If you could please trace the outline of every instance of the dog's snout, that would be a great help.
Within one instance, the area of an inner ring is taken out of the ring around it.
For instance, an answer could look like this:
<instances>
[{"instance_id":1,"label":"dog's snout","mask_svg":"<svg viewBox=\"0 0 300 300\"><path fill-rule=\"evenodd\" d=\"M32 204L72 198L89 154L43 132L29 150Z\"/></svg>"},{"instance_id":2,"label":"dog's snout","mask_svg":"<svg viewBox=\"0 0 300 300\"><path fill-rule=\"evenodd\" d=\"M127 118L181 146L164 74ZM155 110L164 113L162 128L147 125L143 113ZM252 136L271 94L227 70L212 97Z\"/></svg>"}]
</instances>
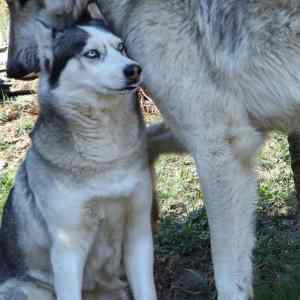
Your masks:
<instances>
[{"instance_id":1,"label":"dog's snout","mask_svg":"<svg viewBox=\"0 0 300 300\"><path fill-rule=\"evenodd\" d=\"M138 81L140 78L142 71L141 67L140 66L136 64L131 64L133 65L128 65L124 70L124 74L127 79L131 82L133 83Z\"/></svg>"},{"instance_id":2,"label":"dog's snout","mask_svg":"<svg viewBox=\"0 0 300 300\"><path fill-rule=\"evenodd\" d=\"M22 79L23 77L29 73L27 71L21 63L15 62L13 63L8 63L7 66L7 76L10 78Z\"/></svg>"},{"instance_id":3,"label":"dog's snout","mask_svg":"<svg viewBox=\"0 0 300 300\"><path fill-rule=\"evenodd\" d=\"M13 61L13 62L8 61L6 68L7 76L8 78L23 79L29 79L37 77L32 74L35 73L36 70L30 70L23 65L22 63Z\"/></svg>"}]
</instances>

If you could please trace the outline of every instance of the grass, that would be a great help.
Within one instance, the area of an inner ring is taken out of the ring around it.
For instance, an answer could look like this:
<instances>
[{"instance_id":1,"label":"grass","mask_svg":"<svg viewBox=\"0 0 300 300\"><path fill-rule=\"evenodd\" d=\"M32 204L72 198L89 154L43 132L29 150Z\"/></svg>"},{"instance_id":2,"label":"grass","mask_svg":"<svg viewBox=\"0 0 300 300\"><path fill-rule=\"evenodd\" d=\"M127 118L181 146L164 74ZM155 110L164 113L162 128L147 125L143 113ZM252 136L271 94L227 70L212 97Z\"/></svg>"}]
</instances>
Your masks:
<instances>
[{"instance_id":1,"label":"grass","mask_svg":"<svg viewBox=\"0 0 300 300\"><path fill-rule=\"evenodd\" d=\"M299 286L300 278L300 269L299 267L298 272L291 273L288 278L284 279L279 283L276 285L274 289L270 289L268 286L261 288L260 289L256 291L256 294L255 299L262 300L285 300L287 299L300 300L300 284Z\"/></svg>"},{"instance_id":2,"label":"grass","mask_svg":"<svg viewBox=\"0 0 300 300\"><path fill-rule=\"evenodd\" d=\"M14 182L14 177L15 173L14 170L7 170L4 172L0 172L0 213L3 209L3 207L4 205L10 190L13 186Z\"/></svg>"},{"instance_id":3,"label":"grass","mask_svg":"<svg viewBox=\"0 0 300 300\"><path fill-rule=\"evenodd\" d=\"M36 110L32 108L35 107L32 97L25 98L22 97L16 100L10 99L6 99L0 103L0 212L1 212L9 191L14 183L14 179L17 168L24 156L26 150L30 143L29 137L28 135L33 127L36 116Z\"/></svg>"},{"instance_id":4,"label":"grass","mask_svg":"<svg viewBox=\"0 0 300 300\"><path fill-rule=\"evenodd\" d=\"M7 37L8 23L8 13L7 6L4 0L0 0L0 40L3 41L1 40L7 41Z\"/></svg>"}]
</instances>

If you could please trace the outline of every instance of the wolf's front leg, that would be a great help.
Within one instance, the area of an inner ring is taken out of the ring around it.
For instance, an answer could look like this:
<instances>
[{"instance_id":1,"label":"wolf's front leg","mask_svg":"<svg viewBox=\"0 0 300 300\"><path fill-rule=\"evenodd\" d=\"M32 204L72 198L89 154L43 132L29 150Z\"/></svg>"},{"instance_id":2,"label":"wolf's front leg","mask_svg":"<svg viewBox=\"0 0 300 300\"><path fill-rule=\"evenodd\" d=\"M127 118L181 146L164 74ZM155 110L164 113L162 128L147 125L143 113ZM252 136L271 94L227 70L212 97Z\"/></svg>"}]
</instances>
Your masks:
<instances>
[{"instance_id":1,"label":"wolf's front leg","mask_svg":"<svg viewBox=\"0 0 300 300\"><path fill-rule=\"evenodd\" d=\"M127 276L134 296L134 300L157 300L154 282L153 265L153 244L151 224L152 191L151 177L147 169L145 170L140 182L130 201L128 218L124 248L124 259Z\"/></svg>"},{"instance_id":2,"label":"wolf's front leg","mask_svg":"<svg viewBox=\"0 0 300 300\"><path fill-rule=\"evenodd\" d=\"M201 150L195 155L201 184L203 188L209 220L212 252L216 284L218 295L218 300L249 300L252 296L252 253L255 243L255 213L256 191L256 179L250 163L250 156L248 162L240 160L244 153L238 154L235 148L235 137L229 139L225 136L213 137L214 131L206 139L201 141ZM245 135L243 138L251 139L251 136Z\"/></svg>"},{"instance_id":3,"label":"wolf's front leg","mask_svg":"<svg viewBox=\"0 0 300 300\"><path fill-rule=\"evenodd\" d=\"M85 232L80 232L79 230L76 232L64 231L62 230L57 232L51 250L51 260L54 276L54 284L57 300L82 300L82 285L84 268L92 240L91 235Z\"/></svg>"},{"instance_id":4,"label":"wolf's front leg","mask_svg":"<svg viewBox=\"0 0 300 300\"><path fill-rule=\"evenodd\" d=\"M171 131L162 121L158 123L154 124L147 127L148 152L150 162L154 162L161 154L180 153L186 153L187 149L183 146Z\"/></svg>"}]
</instances>

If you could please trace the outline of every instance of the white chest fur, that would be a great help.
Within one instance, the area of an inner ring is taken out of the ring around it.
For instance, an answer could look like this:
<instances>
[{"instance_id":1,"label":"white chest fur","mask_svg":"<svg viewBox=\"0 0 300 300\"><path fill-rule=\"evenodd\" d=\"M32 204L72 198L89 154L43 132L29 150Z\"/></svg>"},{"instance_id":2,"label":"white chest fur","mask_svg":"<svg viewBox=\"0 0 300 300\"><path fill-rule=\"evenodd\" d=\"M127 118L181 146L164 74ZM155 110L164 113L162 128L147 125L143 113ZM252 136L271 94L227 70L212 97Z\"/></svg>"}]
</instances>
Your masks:
<instances>
[{"instance_id":1,"label":"white chest fur","mask_svg":"<svg viewBox=\"0 0 300 300\"><path fill-rule=\"evenodd\" d=\"M52 183L51 191L46 195L36 198L47 221L50 235L55 239L63 239L65 244L73 248L80 247L89 247L87 259L85 264L83 282L83 290L91 291L97 289L109 291L122 289L126 284L119 279L123 272L122 260L124 237L127 224L127 217L134 209L135 203L132 196L139 188L142 182L150 182L149 173L144 164L143 160L139 160L125 167L116 167L88 179L75 180L71 177L57 174L51 178L47 177ZM145 204L140 204L148 206L149 197L144 198Z\"/></svg>"}]
</instances>

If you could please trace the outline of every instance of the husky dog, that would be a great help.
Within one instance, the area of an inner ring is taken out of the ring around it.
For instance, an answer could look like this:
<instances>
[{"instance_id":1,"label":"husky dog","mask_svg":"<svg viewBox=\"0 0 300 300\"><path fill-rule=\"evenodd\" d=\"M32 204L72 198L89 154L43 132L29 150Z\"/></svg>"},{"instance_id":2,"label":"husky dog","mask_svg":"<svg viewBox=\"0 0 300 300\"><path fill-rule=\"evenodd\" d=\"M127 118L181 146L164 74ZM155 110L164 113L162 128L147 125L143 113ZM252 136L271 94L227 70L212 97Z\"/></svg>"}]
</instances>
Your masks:
<instances>
[{"instance_id":1,"label":"husky dog","mask_svg":"<svg viewBox=\"0 0 300 300\"><path fill-rule=\"evenodd\" d=\"M275 129L293 130L297 128L300 108L300 2L296 0L103 0L97 0L98 5L115 31L125 38L128 53L143 65L145 85L150 91L171 130L194 157L205 196L211 234L211 241L218 300L246 300L252 297L252 253L255 243L255 216L256 182L253 163L256 154L269 131ZM86 1L64 0L8 0L12 18L11 29L12 34L8 69L11 75L27 74L36 70L34 61L35 51L36 42L30 36L34 13L45 9L55 24L73 17L86 5ZM71 13L65 8L72 5L73 9ZM21 30L27 26L27 32Z\"/></svg>"},{"instance_id":2,"label":"husky dog","mask_svg":"<svg viewBox=\"0 0 300 300\"><path fill-rule=\"evenodd\" d=\"M0 236L1 245L0 300L52 300L56 294L57 300L82 300L82 290L84 300L127 300L126 286L121 279L123 264L134 298L138 300L156 300L153 273L153 247L151 225L152 184L148 164L144 126L136 104L136 99L131 91L139 85L141 80L141 67L124 54L124 44L99 21L92 21L60 31L50 29L44 20L36 23L37 33L41 38L38 43L40 67L39 101L40 113L32 135L32 144L18 172L15 185L5 207Z\"/></svg>"}]
</instances>

